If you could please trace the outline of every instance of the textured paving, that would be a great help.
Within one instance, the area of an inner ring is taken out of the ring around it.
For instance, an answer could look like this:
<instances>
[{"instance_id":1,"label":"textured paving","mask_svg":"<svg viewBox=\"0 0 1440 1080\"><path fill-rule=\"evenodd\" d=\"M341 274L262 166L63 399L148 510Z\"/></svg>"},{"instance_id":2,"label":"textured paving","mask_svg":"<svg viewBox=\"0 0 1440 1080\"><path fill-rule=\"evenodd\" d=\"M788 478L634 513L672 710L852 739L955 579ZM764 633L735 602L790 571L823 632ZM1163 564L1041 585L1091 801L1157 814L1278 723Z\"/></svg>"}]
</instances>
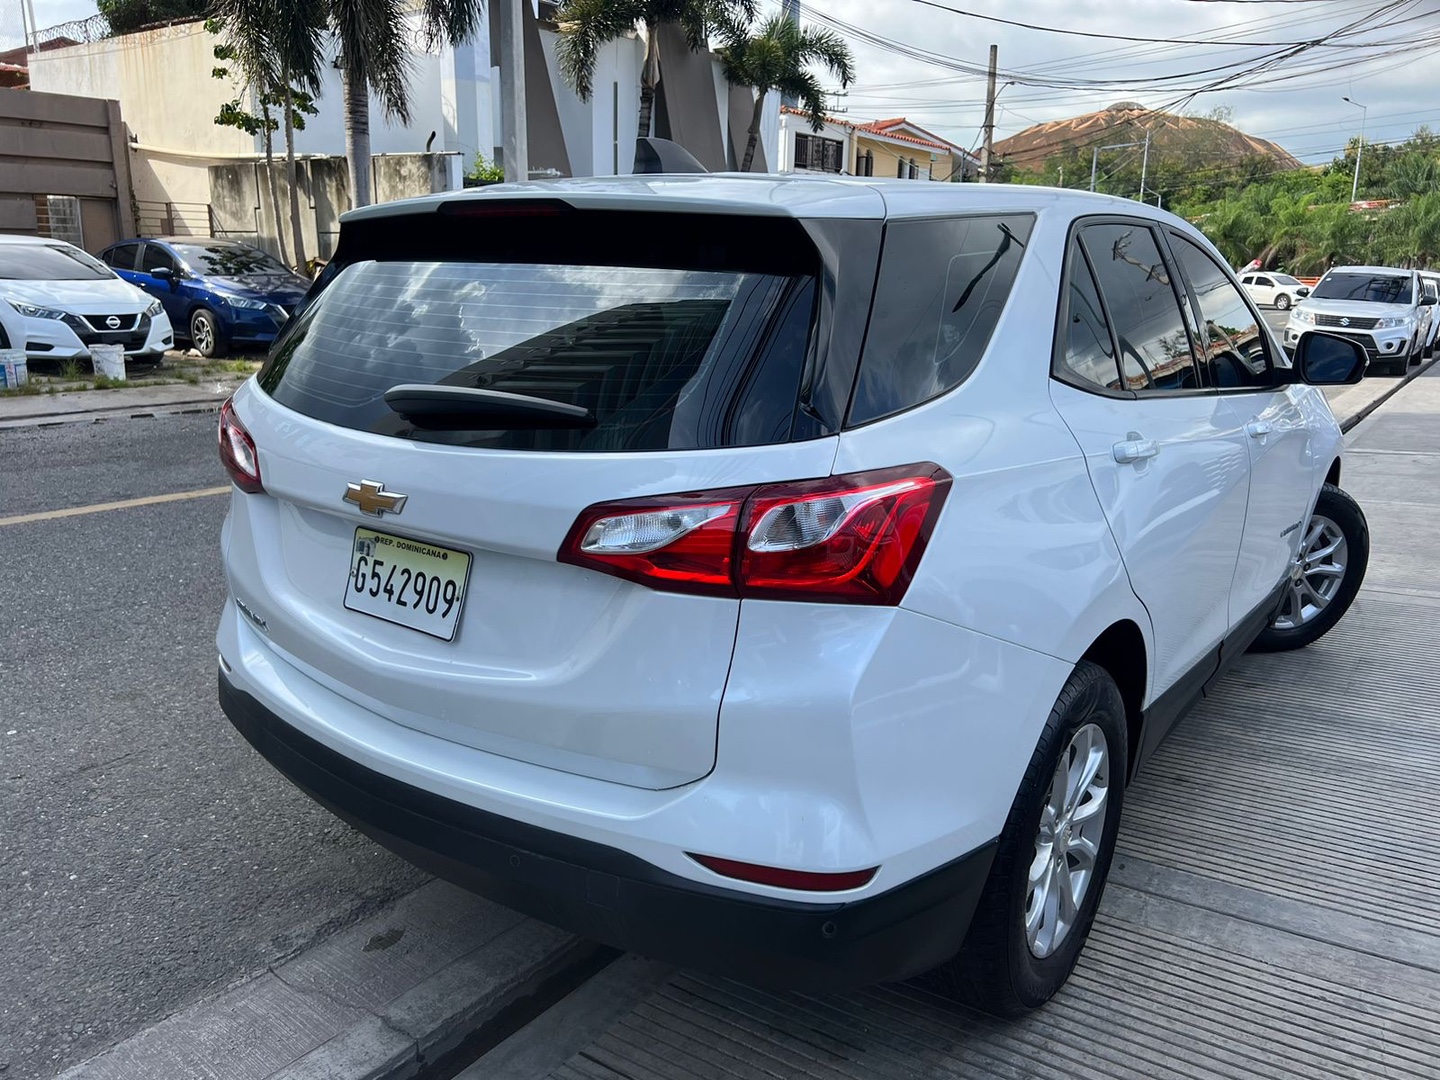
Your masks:
<instances>
[{"instance_id":1,"label":"textured paving","mask_svg":"<svg viewBox=\"0 0 1440 1080\"><path fill-rule=\"evenodd\" d=\"M1128 797L1120 851L1094 933L1072 981L1046 1009L1009 1025L958 1009L917 984L836 997L772 994L690 973L672 974L552 1074L558 1080L804 1077L817 1080L899 1077L1193 1078L1425 1078L1440 1077L1440 831L1433 827L1440 794L1440 600L1430 543L1440 525L1440 373L1418 378L1354 432L1344 480L1370 517L1373 549L1367 584L1351 613L1324 641L1297 654L1247 657L1170 739Z\"/></svg>"}]
</instances>

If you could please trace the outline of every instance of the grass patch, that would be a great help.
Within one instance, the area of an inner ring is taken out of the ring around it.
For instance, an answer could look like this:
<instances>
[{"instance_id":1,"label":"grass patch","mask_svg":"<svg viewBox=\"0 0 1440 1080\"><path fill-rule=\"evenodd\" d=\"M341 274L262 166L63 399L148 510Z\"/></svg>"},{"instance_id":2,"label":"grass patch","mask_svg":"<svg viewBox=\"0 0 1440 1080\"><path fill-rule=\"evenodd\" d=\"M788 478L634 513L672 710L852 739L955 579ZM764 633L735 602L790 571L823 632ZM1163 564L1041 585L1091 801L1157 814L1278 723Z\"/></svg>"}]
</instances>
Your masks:
<instances>
[{"instance_id":1,"label":"grass patch","mask_svg":"<svg viewBox=\"0 0 1440 1080\"><path fill-rule=\"evenodd\" d=\"M128 385L126 380L122 379L114 379L102 374L95 377L93 384L94 389L100 390L124 388Z\"/></svg>"},{"instance_id":2,"label":"grass patch","mask_svg":"<svg viewBox=\"0 0 1440 1080\"><path fill-rule=\"evenodd\" d=\"M218 366L218 370L247 374L253 373L259 365L259 362L243 359L237 359L224 362Z\"/></svg>"},{"instance_id":3,"label":"grass patch","mask_svg":"<svg viewBox=\"0 0 1440 1080\"><path fill-rule=\"evenodd\" d=\"M83 371L80 361L74 358L70 358L65 360L60 364L59 373L59 377L64 380L69 381L73 381L81 378Z\"/></svg>"},{"instance_id":4,"label":"grass patch","mask_svg":"<svg viewBox=\"0 0 1440 1080\"><path fill-rule=\"evenodd\" d=\"M44 392L39 384L32 381L19 386L8 388L0 388L0 397L15 397L40 395Z\"/></svg>"}]
</instances>

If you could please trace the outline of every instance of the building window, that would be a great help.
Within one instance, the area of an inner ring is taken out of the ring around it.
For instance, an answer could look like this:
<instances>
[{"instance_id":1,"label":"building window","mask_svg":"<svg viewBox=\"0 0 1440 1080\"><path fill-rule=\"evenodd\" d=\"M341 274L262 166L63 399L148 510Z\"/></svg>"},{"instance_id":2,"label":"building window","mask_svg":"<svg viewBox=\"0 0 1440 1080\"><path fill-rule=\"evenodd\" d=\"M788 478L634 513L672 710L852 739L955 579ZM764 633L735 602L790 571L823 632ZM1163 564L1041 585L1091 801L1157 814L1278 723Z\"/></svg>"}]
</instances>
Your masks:
<instances>
[{"instance_id":1,"label":"building window","mask_svg":"<svg viewBox=\"0 0 1440 1080\"><path fill-rule=\"evenodd\" d=\"M81 222L79 199L74 196L46 195L45 200L45 227L39 231L51 238L61 240L83 248L83 234Z\"/></svg>"},{"instance_id":2,"label":"building window","mask_svg":"<svg viewBox=\"0 0 1440 1080\"><path fill-rule=\"evenodd\" d=\"M842 141L811 135L797 133L795 137L795 168L829 172L839 174L842 170L844 145Z\"/></svg>"},{"instance_id":3,"label":"building window","mask_svg":"<svg viewBox=\"0 0 1440 1080\"><path fill-rule=\"evenodd\" d=\"M908 164L908 179L917 179L919 174L916 162L914 158L910 158Z\"/></svg>"},{"instance_id":4,"label":"building window","mask_svg":"<svg viewBox=\"0 0 1440 1080\"><path fill-rule=\"evenodd\" d=\"M863 153L857 153L855 176L873 177L874 173L874 157L873 150L867 150Z\"/></svg>"}]
</instances>

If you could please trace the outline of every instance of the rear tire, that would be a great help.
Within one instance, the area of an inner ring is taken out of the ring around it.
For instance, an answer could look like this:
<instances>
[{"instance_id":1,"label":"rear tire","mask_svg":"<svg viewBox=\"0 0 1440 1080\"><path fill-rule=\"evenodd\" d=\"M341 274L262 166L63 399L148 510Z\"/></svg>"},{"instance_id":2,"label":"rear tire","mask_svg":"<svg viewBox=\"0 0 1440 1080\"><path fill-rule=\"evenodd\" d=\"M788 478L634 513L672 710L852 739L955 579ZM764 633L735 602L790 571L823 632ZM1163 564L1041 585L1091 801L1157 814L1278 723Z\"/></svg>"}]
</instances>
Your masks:
<instances>
[{"instance_id":1,"label":"rear tire","mask_svg":"<svg viewBox=\"0 0 1440 1080\"><path fill-rule=\"evenodd\" d=\"M1291 306L1291 301L1289 296L1283 293L1276 297L1274 304L1275 308L1280 311L1287 311Z\"/></svg>"},{"instance_id":2,"label":"rear tire","mask_svg":"<svg viewBox=\"0 0 1440 1080\"><path fill-rule=\"evenodd\" d=\"M1338 487L1327 483L1322 489L1314 511L1301 534L1299 552L1291 570L1291 584L1281 610L1250 647L1253 652L1287 651L1306 647L1327 633L1349 609L1361 585L1367 568L1370 543L1367 521L1355 500Z\"/></svg>"},{"instance_id":3,"label":"rear tire","mask_svg":"<svg viewBox=\"0 0 1440 1080\"><path fill-rule=\"evenodd\" d=\"M1125 707L1117 686L1103 667L1081 660L1065 684L1048 719L1011 808L984 891L960 952L937 972L955 996L974 1007L1001 1017L1017 1016L1044 1005L1065 982L1076 964L1092 924L1110 868L1123 805L1128 749Z\"/></svg>"}]
</instances>

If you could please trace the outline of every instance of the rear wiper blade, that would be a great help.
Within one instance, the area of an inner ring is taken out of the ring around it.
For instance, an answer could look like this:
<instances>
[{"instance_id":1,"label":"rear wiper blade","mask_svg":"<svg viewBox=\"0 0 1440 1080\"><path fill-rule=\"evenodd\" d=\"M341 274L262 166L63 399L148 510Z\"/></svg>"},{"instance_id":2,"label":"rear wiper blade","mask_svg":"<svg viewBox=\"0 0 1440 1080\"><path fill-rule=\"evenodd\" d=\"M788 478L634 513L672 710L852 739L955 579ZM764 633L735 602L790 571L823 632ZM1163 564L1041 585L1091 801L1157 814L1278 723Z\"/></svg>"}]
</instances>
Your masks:
<instances>
[{"instance_id":1,"label":"rear wiper blade","mask_svg":"<svg viewBox=\"0 0 1440 1080\"><path fill-rule=\"evenodd\" d=\"M392 387L383 396L390 408L419 427L434 429L482 430L488 427L579 428L596 426L596 418L590 410L580 406L527 395L482 388L429 384L403 384Z\"/></svg>"}]
</instances>

